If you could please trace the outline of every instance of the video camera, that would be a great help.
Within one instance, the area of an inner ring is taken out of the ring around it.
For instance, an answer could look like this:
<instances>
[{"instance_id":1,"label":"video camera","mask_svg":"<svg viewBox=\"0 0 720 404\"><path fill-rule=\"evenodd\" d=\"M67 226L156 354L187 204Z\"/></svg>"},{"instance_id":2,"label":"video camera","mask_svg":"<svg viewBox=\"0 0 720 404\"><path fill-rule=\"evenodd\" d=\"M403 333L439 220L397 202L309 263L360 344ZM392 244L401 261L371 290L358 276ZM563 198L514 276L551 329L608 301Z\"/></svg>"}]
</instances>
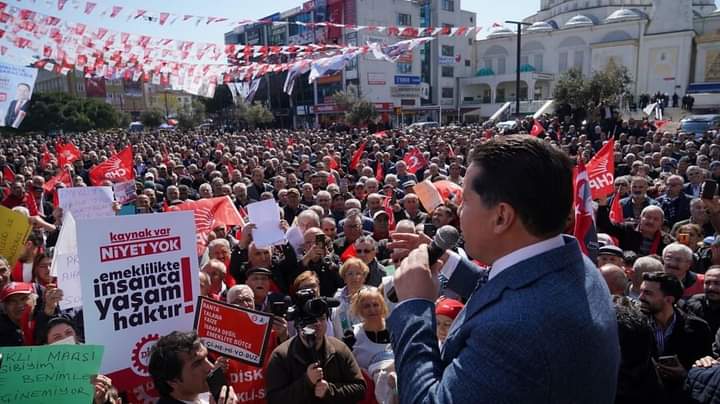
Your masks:
<instances>
[{"instance_id":1,"label":"video camera","mask_svg":"<svg viewBox=\"0 0 720 404\"><path fill-rule=\"evenodd\" d=\"M317 297L313 289L302 289L295 293L295 304L287 309L287 320L295 322L297 326L301 328L313 323L324 315L329 317L331 308L339 306L340 302L335 299L323 297Z\"/></svg>"}]
</instances>

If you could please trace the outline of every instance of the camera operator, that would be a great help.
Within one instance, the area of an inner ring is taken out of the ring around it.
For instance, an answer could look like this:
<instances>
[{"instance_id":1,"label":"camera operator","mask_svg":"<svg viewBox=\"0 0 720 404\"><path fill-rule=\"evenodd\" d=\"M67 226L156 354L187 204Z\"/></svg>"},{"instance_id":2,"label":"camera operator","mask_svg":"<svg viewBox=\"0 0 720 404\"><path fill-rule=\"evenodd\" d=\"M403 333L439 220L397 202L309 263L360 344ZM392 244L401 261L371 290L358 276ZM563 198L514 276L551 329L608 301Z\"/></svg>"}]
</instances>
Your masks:
<instances>
[{"instance_id":1,"label":"camera operator","mask_svg":"<svg viewBox=\"0 0 720 404\"><path fill-rule=\"evenodd\" d=\"M288 319L293 320L298 334L279 346L272 353L266 374L266 386L268 403L308 403L322 400L329 403L354 403L364 399L365 383L358 365L352 353L342 341L325 335L330 306L337 305L337 301L329 301L325 298L317 298L314 290L304 289L297 292L297 304L288 310Z\"/></svg>"},{"instance_id":2,"label":"camera operator","mask_svg":"<svg viewBox=\"0 0 720 404\"><path fill-rule=\"evenodd\" d=\"M305 254L300 261L296 271L292 278L294 279L301 273L305 271L312 271L317 275L320 281L320 292L322 296L333 297L338 288L344 287L344 282L339 274L340 260L338 256L333 253L330 247L330 242L327 237L320 228L313 227L305 231L303 247Z\"/></svg>"}]
</instances>

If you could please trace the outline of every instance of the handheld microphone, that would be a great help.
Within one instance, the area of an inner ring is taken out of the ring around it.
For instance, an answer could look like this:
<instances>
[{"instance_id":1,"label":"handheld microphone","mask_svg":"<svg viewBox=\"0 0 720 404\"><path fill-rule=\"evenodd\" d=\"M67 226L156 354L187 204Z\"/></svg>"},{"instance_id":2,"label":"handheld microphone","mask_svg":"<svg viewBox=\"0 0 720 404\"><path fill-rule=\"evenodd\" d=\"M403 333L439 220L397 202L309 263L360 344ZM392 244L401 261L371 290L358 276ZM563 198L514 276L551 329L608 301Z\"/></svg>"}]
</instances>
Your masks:
<instances>
[{"instance_id":1,"label":"handheld microphone","mask_svg":"<svg viewBox=\"0 0 720 404\"><path fill-rule=\"evenodd\" d=\"M431 243L428 248L428 263L431 268L445 252L447 250L455 248L459 242L460 236L458 231L454 226L446 225L438 229ZM398 303L398 298L394 286L391 287L387 294L389 300L394 303Z\"/></svg>"}]
</instances>

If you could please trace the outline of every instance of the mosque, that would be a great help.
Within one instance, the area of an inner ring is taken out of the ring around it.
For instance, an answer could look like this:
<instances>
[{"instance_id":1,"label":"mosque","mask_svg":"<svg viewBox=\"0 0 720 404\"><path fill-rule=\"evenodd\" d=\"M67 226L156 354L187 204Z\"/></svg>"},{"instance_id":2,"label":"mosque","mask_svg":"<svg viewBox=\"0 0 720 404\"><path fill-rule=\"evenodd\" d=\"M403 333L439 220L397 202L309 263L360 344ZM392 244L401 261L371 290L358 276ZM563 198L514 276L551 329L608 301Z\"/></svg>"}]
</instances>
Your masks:
<instances>
[{"instance_id":1,"label":"mosque","mask_svg":"<svg viewBox=\"0 0 720 404\"><path fill-rule=\"evenodd\" d=\"M635 100L642 94L668 93L671 97L675 92L681 97L687 92L707 92L720 94L720 9L716 10L715 0L541 0L540 10L523 21L530 24L524 27L522 33L520 70L521 76L520 98L529 110L552 98L554 88L561 74L571 68L577 68L587 75L606 68L610 64L625 66L633 81L631 92ZM474 76L460 79L462 109L476 108L481 116L489 116L506 102L515 100L515 83L517 48L517 32L511 26L502 26L494 29L486 38L476 42L476 65L478 69Z\"/></svg>"}]
</instances>

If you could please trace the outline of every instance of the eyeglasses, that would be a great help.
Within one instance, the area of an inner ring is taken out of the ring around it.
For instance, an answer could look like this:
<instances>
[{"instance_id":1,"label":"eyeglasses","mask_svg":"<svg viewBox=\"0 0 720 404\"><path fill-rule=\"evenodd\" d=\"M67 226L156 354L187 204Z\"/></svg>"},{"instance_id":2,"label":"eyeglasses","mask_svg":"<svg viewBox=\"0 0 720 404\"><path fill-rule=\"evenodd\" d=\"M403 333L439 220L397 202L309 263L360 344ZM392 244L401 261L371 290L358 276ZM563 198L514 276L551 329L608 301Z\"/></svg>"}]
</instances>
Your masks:
<instances>
[{"instance_id":1,"label":"eyeglasses","mask_svg":"<svg viewBox=\"0 0 720 404\"><path fill-rule=\"evenodd\" d=\"M374 249L356 249L356 252L359 254L367 254L371 253L375 251Z\"/></svg>"}]
</instances>

